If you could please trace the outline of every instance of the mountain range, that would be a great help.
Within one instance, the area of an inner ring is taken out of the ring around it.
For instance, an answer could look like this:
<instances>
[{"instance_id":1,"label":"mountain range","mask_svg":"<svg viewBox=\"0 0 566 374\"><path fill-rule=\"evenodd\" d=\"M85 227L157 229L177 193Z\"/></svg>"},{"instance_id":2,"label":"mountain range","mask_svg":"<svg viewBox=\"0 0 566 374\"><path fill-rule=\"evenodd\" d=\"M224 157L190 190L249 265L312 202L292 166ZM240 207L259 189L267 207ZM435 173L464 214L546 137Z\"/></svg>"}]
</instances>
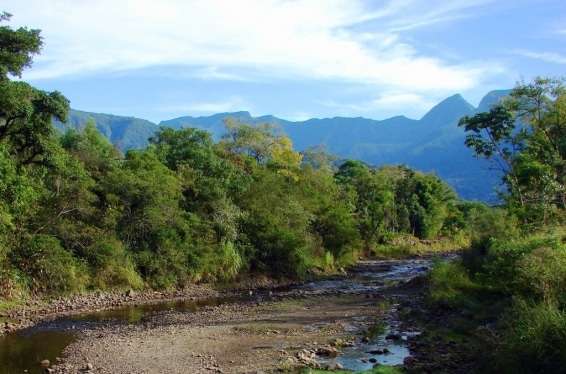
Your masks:
<instances>
[{"instance_id":1,"label":"mountain range","mask_svg":"<svg viewBox=\"0 0 566 374\"><path fill-rule=\"evenodd\" d=\"M256 117L245 111L218 114L196 117L186 116L163 121L158 124L138 118L71 110L68 122L64 124L56 124L58 128L81 128L90 117L95 121L98 129L114 144L123 151L147 146L148 140L159 127L179 128L193 127L209 131L218 140L224 132L224 120L229 117L249 124L269 123L277 125L291 138L296 149L301 150L317 145L325 145L327 150L342 158L358 159L377 166L385 164L403 164L427 172L434 172L453 186L462 198L494 202L498 200L494 190L501 178L499 174L490 168L490 164L485 160L475 158L472 152L464 145L465 133L457 125L460 118L487 110L510 92L506 90L498 90L487 93L476 108L458 94L451 96L439 103L418 120L397 116L382 120L376 120L359 117L314 118L303 121L290 121L269 115Z\"/></svg>"}]
</instances>

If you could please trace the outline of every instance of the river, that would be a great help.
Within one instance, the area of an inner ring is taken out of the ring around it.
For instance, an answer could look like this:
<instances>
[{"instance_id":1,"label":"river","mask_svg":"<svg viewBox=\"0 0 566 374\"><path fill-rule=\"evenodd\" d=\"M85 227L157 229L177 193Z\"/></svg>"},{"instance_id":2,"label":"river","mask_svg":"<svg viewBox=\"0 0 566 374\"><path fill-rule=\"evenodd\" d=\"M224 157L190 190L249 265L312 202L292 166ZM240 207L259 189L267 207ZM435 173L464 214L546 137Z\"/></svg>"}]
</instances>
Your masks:
<instances>
[{"instance_id":1,"label":"river","mask_svg":"<svg viewBox=\"0 0 566 374\"><path fill-rule=\"evenodd\" d=\"M68 316L38 324L33 327L0 337L0 374L29 373L40 373L39 362L45 358L55 363L58 357L64 357L64 349L81 337L85 332L94 330L103 325L106 330L125 325L139 325L149 320L158 321L164 316L173 312L179 314L191 314L212 306L242 303L252 300L260 306L263 301L284 300L300 297L304 302L315 302L319 298L332 296L342 298L354 295L370 298L391 291L398 285L428 272L432 263L432 259L406 259L408 260L372 261L362 261L350 269L347 276L331 278L310 282L291 288L272 292L264 291L238 297L213 298L196 301L176 301L125 307L98 312ZM389 305L383 320L383 326L379 333L364 341L343 348L337 357L316 357L316 362L322 365L338 365L351 370L367 370L377 363L393 365L401 364L410 353L406 345L406 340L419 331L402 331L396 313L396 304Z\"/></svg>"}]
</instances>

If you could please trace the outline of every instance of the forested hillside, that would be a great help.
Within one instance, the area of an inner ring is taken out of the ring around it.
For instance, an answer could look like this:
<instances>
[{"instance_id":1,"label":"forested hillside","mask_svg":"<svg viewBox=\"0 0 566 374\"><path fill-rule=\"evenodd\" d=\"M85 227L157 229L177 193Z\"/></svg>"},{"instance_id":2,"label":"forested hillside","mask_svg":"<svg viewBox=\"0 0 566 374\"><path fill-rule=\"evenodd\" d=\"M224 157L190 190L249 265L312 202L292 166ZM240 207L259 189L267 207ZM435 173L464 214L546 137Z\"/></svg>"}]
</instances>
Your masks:
<instances>
[{"instance_id":1,"label":"forested hillside","mask_svg":"<svg viewBox=\"0 0 566 374\"><path fill-rule=\"evenodd\" d=\"M494 91L487 94L476 109L459 95L452 96L435 106L418 121L402 116L393 117L382 121L360 118L339 117L292 122L272 116L253 117L247 112L222 113L201 117L182 117L160 122L159 126L175 128L195 127L210 132L214 140L219 140L225 132L225 120L229 118L248 124L258 124L267 123L276 125L289 136L298 152L310 147L322 145L330 152L343 159L358 159L375 166L391 164L404 164L422 171L436 173L445 180L464 198L494 202L498 200L494 188L500 184L501 175L490 168L487 162L475 158L473 154L464 144L464 131L457 126L458 121L464 116L487 110L510 91ZM67 127L81 128L89 117L93 118L99 130L123 151L134 148L143 148L147 146L149 137L157 130L157 126L150 122L134 118L82 112L71 110Z\"/></svg>"},{"instance_id":2,"label":"forested hillside","mask_svg":"<svg viewBox=\"0 0 566 374\"><path fill-rule=\"evenodd\" d=\"M229 280L243 274L264 274L274 277L301 278L313 271L330 271L356 260L361 253L369 254L396 237L435 239L464 236L466 218L474 207L460 202L454 192L436 176L401 167L372 168L359 161L344 161L337 169L332 156L318 149L310 149L300 153L294 149L291 139L267 124L253 126L237 121L226 122L226 136L215 142L209 132L193 128L174 129L163 127L153 134L147 147L123 153L107 139L115 139L126 148L125 135L134 130L148 128L149 123L136 119L72 112L69 120L69 102L61 93L41 91L20 80L11 79L27 67L42 44L37 31L24 28L14 30L4 26L0 35L11 52L0 55L0 292L1 299L18 300L33 295L53 295L112 288L172 288L204 280ZM56 131L51 122L54 118L62 131ZM60 126L64 123L73 124L68 129Z\"/></svg>"},{"instance_id":3,"label":"forested hillside","mask_svg":"<svg viewBox=\"0 0 566 374\"><path fill-rule=\"evenodd\" d=\"M62 93L42 91L18 78L42 48L39 30L0 26L0 306L3 310L32 300L104 290L181 289L198 282L219 282L257 276L298 280L337 272L362 258L411 256L438 251L461 250L451 261L438 261L428 276L417 278L389 290L410 292L402 314L400 303L393 304L397 315L423 323L423 334L411 335L413 351L432 346L416 368L411 357L403 365L416 372L444 372L464 362L477 372L563 373L566 365L566 94L564 80L545 78L519 83L513 90L488 93L476 110L458 94L444 100L418 121L400 117L378 122L361 118L314 119L298 124L269 117L252 118L247 112L167 121L159 127L140 119L71 111L69 102ZM439 175L397 165L370 166L362 160L377 164L404 164L437 171L467 196L481 197L500 175L504 185L499 206L463 200ZM368 292L362 299L373 317L390 308L386 298L376 292L377 305ZM387 340L405 340L376 324L360 340L366 353L372 329ZM347 315L348 300L334 319ZM343 345L333 341L333 358ZM374 274L392 265L380 263ZM315 144L322 144L339 155L333 155ZM9 21L10 15L2 12L0 22ZM496 171L487 175L486 164ZM384 292L380 285L371 291Z\"/></svg>"}]
</instances>

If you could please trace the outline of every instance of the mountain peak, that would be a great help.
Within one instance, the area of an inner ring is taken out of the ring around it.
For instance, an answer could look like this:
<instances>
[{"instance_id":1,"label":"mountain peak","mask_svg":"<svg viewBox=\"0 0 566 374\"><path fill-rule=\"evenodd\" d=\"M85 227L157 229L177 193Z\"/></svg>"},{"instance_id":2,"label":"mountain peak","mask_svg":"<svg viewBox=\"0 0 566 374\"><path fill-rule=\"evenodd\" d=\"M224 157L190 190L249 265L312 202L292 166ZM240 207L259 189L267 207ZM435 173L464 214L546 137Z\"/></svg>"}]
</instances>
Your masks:
<instances>
[{"instance_id":1,"label":"mountain peak","mask_svg":"<svg viewBox=\"0 0 566 374\"><path fill-rule=\"evenodd\" d=\"M431 109L421 118L422 123L443 124L451 124L455 121L459 120L462 116L468 115L474 112L476 109L459 94L455 94L445 99Z\"/></svg>"},{"instance_id":2,"label":"mountain peak","mask_svg":"<svg viewBox=\"0 0 566 374\"><path fill-rule=\"evenodd\" d=\"M508 89L504 90L494 90L487 93L481 100L476 111L480 112L484 112L488 111L504 97L510 94L511 90Z\"/></svg>"}]
</instances>

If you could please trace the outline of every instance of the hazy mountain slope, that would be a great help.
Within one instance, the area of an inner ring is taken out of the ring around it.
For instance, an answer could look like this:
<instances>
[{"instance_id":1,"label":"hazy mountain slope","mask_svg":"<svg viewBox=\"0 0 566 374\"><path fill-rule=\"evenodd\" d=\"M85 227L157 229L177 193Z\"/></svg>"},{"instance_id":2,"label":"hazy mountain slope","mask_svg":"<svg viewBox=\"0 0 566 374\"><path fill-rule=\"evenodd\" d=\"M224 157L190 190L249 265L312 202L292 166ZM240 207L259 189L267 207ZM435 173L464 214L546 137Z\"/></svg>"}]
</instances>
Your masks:
<instances>
[{"instance_id":1,"label":"hazy mountain slope","mask_svg":"<svg viewBox=\"0 0 566 374\"><path fill-rule=\"evenodd\" d=\"M301 121L289 121L272 116L253 117L249 112L220 113L209 116L192 117L188 116L163 121L158 125L175 128L194 127L209 131L218 140L224 132L224 120L229 117L247 123L256 124L265 122L279 125L285 133L290 136L299 151L315 145L325 145L328 150L342 158L350 158L359 159L374 165L391 164L405 164L424 171L435 172L450 183L463 198L495 201L494 186L499 183L500 176L489 168L488 162L476 159L471 152L464 144L465 135L463 130L457 126L459 119L464 116L487 110L510 92L507 89L489 92L476 109L460 95L454 95L444 100L435 106L419 120L398 116L379 121L360 117L353 118L339 117ZM89 117L94 119L100 131L122 150L146 147L148 138L159 128L154 123L137 118L84 112L73 110L66 126L79 127L84 126Z\"/></svg>"},{"instance_id":2,"label":"hazy mountain slope","mask_svg":"<svg viewBox=\"0 0 566 374\"><path fill-rule=\"evenodd\" d=\"M89 119L94 119L98 130L108 138L114 144L121 149L125 150L144 147L148 145L148 140L155 132L158 128L156 124L147 120L131 117L120 116L108 114L94 113L86 112L72 109L69 114L69 118L66 124L56 123L56 126L61 129L68 128L83 128Z\"/></svg>"},{"instance_id":3,"label":"hazy mountain slope","mask_svg":"<svg viewBox=\"0 0 566 374\"><path fill-rule=\"evenodd\" d=\"M485 95L480 102L477 109L478 112L483 112L488 111L491 107L499 102L503 98L509 94L512 90L494 90Z\"/></svg>"}]
</instances>

